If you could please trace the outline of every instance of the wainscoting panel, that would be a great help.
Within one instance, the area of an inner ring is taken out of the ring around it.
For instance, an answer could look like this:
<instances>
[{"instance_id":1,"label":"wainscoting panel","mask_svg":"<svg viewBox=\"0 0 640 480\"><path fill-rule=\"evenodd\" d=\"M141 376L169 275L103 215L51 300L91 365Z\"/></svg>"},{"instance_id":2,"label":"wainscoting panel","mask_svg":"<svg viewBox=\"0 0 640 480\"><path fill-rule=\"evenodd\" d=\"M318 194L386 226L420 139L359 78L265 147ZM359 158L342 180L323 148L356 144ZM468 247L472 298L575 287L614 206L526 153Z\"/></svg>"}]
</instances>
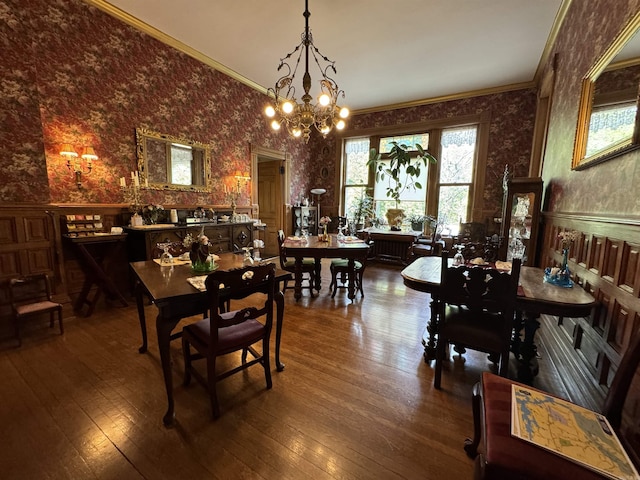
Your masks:
<instances>
[{"instance_id":1,"label":"wainscoting panel","mask_svg":"<svg viewBox=\"0 0 640 480\"><path fill-rule=\"evenodd\" d=\"M640 327L640 218L616 218L545 212L540 267L558 265L563 261L558 234L564 231L576 230L578 238L570 250L569 265L576 288L583 288L597 298L598 304L590 317L571 319L546 316L541 317L542 328L539 333L546 343L550 342L558 355L553 360L572 400L589 408L600 409L621 358L628 346L631 338ZM623 429L630 437L640 438L640 422L638 415L640 408L640 375L636 375L631 395L635 399L624 406Z\"/></svg>"}]
</instances>

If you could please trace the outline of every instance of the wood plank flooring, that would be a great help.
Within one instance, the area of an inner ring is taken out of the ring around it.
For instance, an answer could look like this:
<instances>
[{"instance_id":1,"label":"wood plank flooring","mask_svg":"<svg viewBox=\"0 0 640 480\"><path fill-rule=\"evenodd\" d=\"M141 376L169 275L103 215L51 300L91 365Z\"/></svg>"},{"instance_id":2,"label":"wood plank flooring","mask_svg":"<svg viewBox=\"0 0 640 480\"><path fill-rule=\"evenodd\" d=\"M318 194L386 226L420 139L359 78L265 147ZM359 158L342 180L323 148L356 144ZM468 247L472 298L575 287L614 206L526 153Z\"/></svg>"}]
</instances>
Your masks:
<instances>
[{"instance_id":1,"label":"wood plank flooring","mask_svg":"<svg viewBox=\"0 0 640 480\"><path fill-rule=\"evenodd\" d=\"M350 304L343 289L332 300L328 293L328 265L323 265L323 288L318 298L311 299L307 291L297 304L287 290L281 357L287 368L282 372L273 371L273 389L267 390L259 366L226 379L219 386L222 417L212 422L207 393L197 382L182 387L183 364L180 341L172 343L177 425L169 430L161 424L166 404L153 321L149 321L149 353L139 355L140 333L135 307L101 306L92 317L66 319L64 337L45 322L26 325L22 348L15 348L12 338L4 336L0 345L0 438L0 478L8 479L472 479L473 463L463 452L463 440L472 433L471 388L483 370L491 367L484 354L470 352L445 363L442 391L433 389L432 366L423 362L421 341L428 319L428 295L404 288L398 267L370 263L364 275L365 296ZM155 305L147 306L147 317L155 319Z\"/></svg>"}]
</instances>

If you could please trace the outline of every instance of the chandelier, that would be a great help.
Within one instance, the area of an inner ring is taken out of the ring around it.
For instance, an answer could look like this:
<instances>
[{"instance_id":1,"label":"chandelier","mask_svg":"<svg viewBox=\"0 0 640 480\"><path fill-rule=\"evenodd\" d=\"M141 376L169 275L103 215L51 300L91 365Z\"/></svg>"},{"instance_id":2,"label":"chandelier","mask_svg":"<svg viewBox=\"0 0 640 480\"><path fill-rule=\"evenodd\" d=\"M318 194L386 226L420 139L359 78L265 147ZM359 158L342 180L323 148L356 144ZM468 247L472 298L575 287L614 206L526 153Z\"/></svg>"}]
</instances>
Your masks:
<instances>
[{"instance_id":1,"label":"chandelier","mask_svg":"<svg viewBox=\"0 0 640 480\"><path fill-rule=\"evenodd\" d=\"M334 127L341 131L345 126L345 120L349 114L349 110L345 107L341 107L337 104L339 95L344 98L344 91L339 89L337 83L326 74L331 71L336 74L335 62L323 55L314 44L309 27L309 19L308 0L305 0L305 29L301 36L301 41L294 50L281 59L277 70L286 69L286 74L277 80L274 88L269 88L268 93L274 96L274 101L265 110L265 114L272 119L271 126L274 130L279 130L283 124L291 135L296 138L301 137L308 143L312 124L325 137ZM320 80L320 93L315 104L311 103L313 98L309 93L311 86L311 77L309 73L309 64L310 54L315 62L322 76ZM301 98L302 103L298 103L296 98L294 81L303 52L305 68L302 83L304 93ZM297 56L293 69L289 62L293 63L296 52ZM324 67L320 65L322 60Z\"/></svg>"}]
</instances>

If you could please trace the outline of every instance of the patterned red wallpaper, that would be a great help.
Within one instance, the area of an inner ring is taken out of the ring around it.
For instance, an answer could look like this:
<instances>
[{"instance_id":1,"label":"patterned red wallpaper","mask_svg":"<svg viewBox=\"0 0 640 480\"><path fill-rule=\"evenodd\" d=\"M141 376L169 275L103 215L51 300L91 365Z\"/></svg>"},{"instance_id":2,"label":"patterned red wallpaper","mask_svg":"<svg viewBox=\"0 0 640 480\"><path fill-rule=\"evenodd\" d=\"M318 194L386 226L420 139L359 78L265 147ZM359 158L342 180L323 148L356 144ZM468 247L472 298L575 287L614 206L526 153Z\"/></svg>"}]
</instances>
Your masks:
<instances>
[{"instance_id":1,"label":"patterned red wallpaper","mask_svg":"<svg viewBox=\"0 0 640 480\"><path fill-rule=\"evenodd\" d=\"M572 1L550 56L552 60L557 55L557 65L549 129L543 171L548 200L546 209L550 211L628 216L640 216L640 197L637 193L637 186L640 182L640 152L634 152L588 168L580 171L572 171L571 166L575 137L582 80L592 66L609 46L631 17L640 10L640 0L589 0L591 1ZM551 69L551 60L546 70Z\"/></svg>"},{"instance_id":2,"label":"patterned red wallpaper","mask_svg":"<svg viewBox=\"0 0 640 480\"><path fill-rule=\"evenodd\" d=\"M250 143L292 153L294 168L290 193L293 201L308 195L310 188L322 187L328 190L321 200L326 205L337 205L335 186L338 155L335 138L314 135L308 146L271 132L262 115L265 96L78 0L61 2L5 0L10 8L4 10L3 38L8 39L0 45L3 62L0 69L8 87L0 91L6 117L2 131L6 180L0 188L0 199L13 202L92 203L119 203L124 200L117 180L136 168L134 128L141 127L212 143L213 149L213 176L216 188L236 170L248 171ZM391 124L492 110L492 138L490 148L490 170L487 174L487 200L496 198L497 178L507 163L519 174L526 175L535 104L533 92L525 91L353 117L353 129L375 124ZM73 177L58 154L60 144L66 141L79 149L85 144L93 145L99 157L90 176L83 177L83 189L76 188ZM182 192L145 192L144 202L171 204L225 203L220 187L212 195Z\"/></svg>"},{"instance_id":3,"label":"patterned red wallpaper","mask_svg":"<svg viewBox=\"0 0 640 480\"><path fill-rule=\"evenodd\" d=\"M118 180L136 168L135 147L135 127L144 127L213 144L213 179L216 187L236 170L249 171L250 144L290 152L294 159L291 190L293 196L309 188L306 165L309 160L308 147L301 142L290 140L283 134L273 134L262 114L266 96L78 0L51 2L47 0L8 0L0 4L2 36L0 74L4 80L0 98L3 113L1 146L5 177L0 188L0 199L11 202L94 203L121 203L123 199ZM84 188L78 189L71 174L58 154L60 143L69 142L78 150L85 144L92 144L99 157L91 174L83 178ZM213 194L149 191L144 198L146 202L188 204L224 203L222 188L217 188Z\"/></svg>"}]
</instances>

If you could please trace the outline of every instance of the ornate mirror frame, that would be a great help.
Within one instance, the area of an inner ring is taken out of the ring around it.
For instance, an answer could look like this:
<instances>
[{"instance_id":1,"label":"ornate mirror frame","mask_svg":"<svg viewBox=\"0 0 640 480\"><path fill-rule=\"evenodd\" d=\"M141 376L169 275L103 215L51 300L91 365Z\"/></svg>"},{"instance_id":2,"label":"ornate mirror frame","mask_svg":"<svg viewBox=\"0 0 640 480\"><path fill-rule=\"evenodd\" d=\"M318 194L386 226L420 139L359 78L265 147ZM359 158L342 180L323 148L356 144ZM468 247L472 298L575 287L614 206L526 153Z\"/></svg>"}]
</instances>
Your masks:
<instances>
[{"instance_id":1,"label":"ornate mirror frame","mask_svg":"<svg viewBox=\"0 0 640 480\"><path fill-rule=\"evenodd\" d=\"M212 192L211 153L210 145L185 138L157 132L144 128L136 128L136 152L141 186L149 189L200 192ZM159 172L171 170L171 146L175 144L190 147L198 153L199 161L194 163L199 166L193 176L200 180L195 184L184 184L172 183L166 176L161 181L154 177Z\"/></svg>"},{"instance_id":2,"label":"ornate mirror frame","mask_svg":"<svg viewBox=\"0 0 640 480\"><path fill-rule=\"evenodd\" d=\"M572 169L579 170L604 162L623 154L640 148L640 109L636 108L635 124L632 136L616 143L589 156L586 155L589 127L593 108L594 96L596 89L596 81L603 72L613 66L612 62L640 29L640 12L634 16L583 79L578 118L572 165ZM637 108L639 103L638 90L639 85L635 85L635 102ZM616 68L628 66L634 62L622 62L619 66L617 61Z\"/></svg>"}]
</instances>

